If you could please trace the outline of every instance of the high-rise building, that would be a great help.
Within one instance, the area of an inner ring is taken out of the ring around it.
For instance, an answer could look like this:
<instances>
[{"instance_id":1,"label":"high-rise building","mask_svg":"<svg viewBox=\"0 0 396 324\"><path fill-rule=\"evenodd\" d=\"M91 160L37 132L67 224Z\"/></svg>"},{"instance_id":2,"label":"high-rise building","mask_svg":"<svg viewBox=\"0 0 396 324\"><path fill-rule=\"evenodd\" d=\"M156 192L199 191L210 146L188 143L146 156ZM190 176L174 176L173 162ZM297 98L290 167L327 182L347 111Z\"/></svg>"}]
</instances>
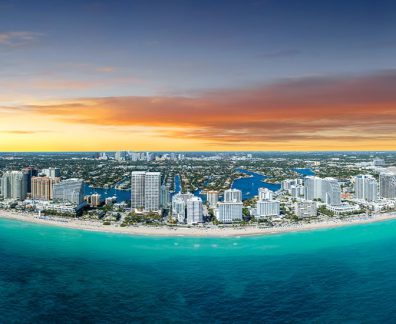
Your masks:
<instances>
[{"instance_id":1,"label":"high-rise building","mask_svg":"<svg viewBox=\"0 0 396 324\"><path fill-rule=\"evenodd\" d=\"M315 176L309 176L304 179L304 199L309 200L320 199L327 204L335 206L341 204L341 189L339 184L337 180L333 178L328 177L323 179Z\"/></svg>"},{"instance_id":2,"label":"high-rise building","mask_svg":"<svg viewBox=\"0 0 396 324\"><path fill-rule=\"evenodd\" d=\"M27 182L27 178L28 178L27 174L21 171L8 171L3 174L1 181L1 192L4 199L10 199L23 200L26 198L28 185Z\"/></svg>"},{"instance_id":3,"label":"high-rise building","mask_svg":"<svg viewBox=\"0 0 396 324\"><path fill-rule=\"evenodd\" d=\"M242 194L241 190L235 189L229 189L224 191L224 202L242 202Z\"/></svg>"},{"instance_id":4,"label":"high-rise building","mask_svg":"<svg viewBox=\"0 0 396 324\"><path fill-rule=\"evenodd\" d=\"M160 195L161 177L161 173L159 172L146 172L145 177L145 197L144 195L145 208L144 206L145 211L159 211L160 209Z\"/></svg>"},{"instance_id":5,"label":"high-rise building","mask_svg":"<svg viewBox=\"0 0 396 324\"><path fill-rule=\"evenodd\" d=\"M217 204L219 200L219 192L217 191L209 190L211 191L207 191L207 200L209 204L210 207L216 207Z\"/></svg>"},{"instance_id":6,"label":"high-rise building","mask_svg":"<svg viewBox=\"0 0 396 324\"><path fill-rule=\"evenodd\" d=\"M243 203L241 202L232 201L230 202L220 202L218 203L218 207L216 211L216 217L219 222L226 223L230 223L234 221L241 221L242 219L242 213Z\"/></svg>"},{"instance_id":7,"label":"high-rise building","mask_svg":"<svg viewBox=\"0 0 396 324\"><path fill-rule=\"evenodd\" d=\"M44 169L43 168L42 173L46 175L47 177L54 178L59 177L61 176L61 172L59 168L53 167L49 167L51 168Z\"/></svg>"},{"instance_id":8,"label":"high-rise building","mask_svg":"<svg viewBox=\"0 0 396 324\"><path fill-rule=\"evenodd\" d=\"M316 202L312 201L304 201L300 202L296 202L295 205L295 212L296 216L300 218L311 217L316 217L317 215L317 206Z\"/></svg>"},{"instance_id":9,"label":"high-rise building","mask_svg":"<svg viewBox=\"0 0 396 324\"><path fill-rule=\"evenodd\" d=\"M257 217L260 218L275 216L279 216L280 214L280 202L276 200L259 200L258 199L256 209L257 207Z\"/></svg>"},{"instance_id":10,"label":"high-rise building","mask_svg":"<svg viewBox=\"0 0 396 324\"><path fill-rule=\"evenodd\" d=\"M165 208L166 209L169 207L171 199L170 198L170 193L169 189L165 185L161 185L160 190L160 204L161 208Z\"/></svg>"},{"instance_id":11,"label":"high-rise building","mask_svg":"<svg viewBox=\"0 0 396 324\"><path fill-rule=\"evenodd\" d=\"M191 193L187 193L183 194L181 193L177 193L179 194L175 194L172 198L172 216L177 219L179 223L183 223L185 222L186 214L187 200L195 196Z\"/></svg>"},{"instance_id":12,"label":"high-rise building","mask_svg":"<svg viewBox=\"0 0 396 324\"><path fill-rule=\"evenodd\" d=\"M370 175L359 175L355 177L355 198L358 199L367 201L372 202L376 201L378 198L378 184L374 177Z\"/></svg>"},{"instance_id":13,"label":"high-rise building","mask_svg":"<svg viewBox=\"0 0 396 324\"><path fill-rule=\"evenodd\" d=\"M32 197L33 199L38 200L52 200L53 198L53 190L54 184L58 183L60 182L60 178L41 177L32 177L31 181L31 185L32 191L31 190Z\"/></svg>"},{"instance_id":14,"label":"high-rise building","mask_svg":"<svg viewBox=\"0 0 396 324\"><path fill-rule=\"evenodd\" d=\"M185 222L186 212L186 204L184 200L180 197L178 195L174 195L172 199L172 215L179 223L183 223Z\"/></svg>"},{"instance_id":15,"label":"high-rise building","mask_svg":"<svg viewBox=\"0 0 396 324\"><path fill-rule=\"evenodd\" d=\"M91 200L90 205L93 207L97 207L101 205L101 195L97 193L91 195Z\"/></svg>"},{"instance_id":16,"label":"high-rise building","mask_svg":"<svg viewBox=\"0 0 396 324\"><path fill-rule=\"evenodd\" d=\"M132 208L137 209L144 209L144 211L160 211L160 196L161 176L160 172L133 171L131 179L131 204Z\"/></svg>"},{"instance_id":17,"label":"high-rise building","mask_svg":"<svg viewBox=\"0 0 396 324\"><path fill-rule=\"evenodd\" d=\"M53 190L53 199L59 201L66 203L70 203L74 204L79 205L83 202L83 180L79 179L68 179L55 184L54 183Z\"/></svg>"},{"instance_id":18,"label":"high-rise building","mask_svg":"<svg viewBox=\"0 0 396 324\"><path fill-rule=\"evenodd\" d=\"M289 190L292 197L297 198L301 198L299 197L304 196L304 186L300 185L292 185Z\"/></svg>"},{"instance_id":19,"label":"high-rise building","mask_svg":"<svg viewBox=\"0 0 396 324\"><path fill-rule=\"evenodd\" d=\"M379 178L380 196L383 198L393 199L396 198L396 174L390 173L391 172L387 173L381 173Z\"/></svg>"},{"instance_id":20,"label":"high-rise building","mask_svg":"<svg viewBox=\"0 0 396 324\"><path fill-rule=\"evenodd\" d=\"M321 199L322 197L322 179L318 177L314 176L309 176L304 178L304 198L307 200Z\"/></svg>"},{"instance_id":21,"label":"high-rise building","mask_svg":"<svg viewBox=\"0 0 396 324\"><path fill-rule=\"evenodd\" d=\"M272 200L273 198L273 192L267 188L259 188L258 191L258 199L261 200Z\"/></svg>"},{"instance_id":22,"label":"high-rise building","mask_svg":"<svg viewBox=\"0 0 396 324\"><path fill-rule=\"evenodd\" d=\"M322 181L322 201L323 201L327 204L332 206L336 206L341 205L341 189L340 185L336 179L332 178L324 178Z\"/></svg>"},{"instance_id":23,"label":"high-rise building","mask_svg":"<svg viewBox=\"0 0 396 324\"><path fill-rule=\"evenodd\" d=\"M144 203L145 183L145 176L146 172L144 171L134 171L132 172L131 181L131 207L134 209L143 209L145 205Z\"/></svg>"},{"instance_id":24,"label":"high-rise building","mask_svg":"<svg viewBox=\"0 0 396 324\"><path fill-rule=\"evenodd\" d=\"M191 224L195 224L202 223L203 221L203 208L202 199L199 197L194 197L196 196L193 197L188 199L187 202L187 223L191 225Z\"/></svg>"},{"instance_id":25,"label":"high-rise building","mask_svg":"<svg viewBox=\"0 0 396 324\"><path fill-rule=\"evenodd\" d=\"M31 181L32 177L34 177L38 176L38 170L36 168L32 167L27 167L22 170L27 176L27 193L31 193L32 192L31 187Z\"/></svg>"}]
</instances>

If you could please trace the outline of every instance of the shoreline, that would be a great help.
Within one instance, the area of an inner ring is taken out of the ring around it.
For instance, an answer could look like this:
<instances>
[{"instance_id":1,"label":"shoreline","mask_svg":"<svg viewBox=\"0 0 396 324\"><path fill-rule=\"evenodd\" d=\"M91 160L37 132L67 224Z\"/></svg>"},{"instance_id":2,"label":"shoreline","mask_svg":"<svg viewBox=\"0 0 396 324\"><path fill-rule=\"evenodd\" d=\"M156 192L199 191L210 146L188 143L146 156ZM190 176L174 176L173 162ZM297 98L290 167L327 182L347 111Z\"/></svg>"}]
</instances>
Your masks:
<instances>
[{"instance_id":1,"label":"shoreline","mask_svg":"<svg viewBox=\"0 0 396 324\"><path fill-rule=\"evenodd\" d=\"M302 224L265 228L260 228L256 226L234 227L205 227L201 226L185 227L151 226L141 226L120 227L119 224L105 225L98 221L90 221L57 217L46 216L39 218L38 215L30 213L14 212L0 210L0 218L9 219L33 223L42 225L46 225L86 231L143 236L192 237L227 237L252 236L273 235L334 228L354 225L367 224L391 220L396 220L396 212L373 215L369 218L363 218Z\"/></svg>"}]
</instances>

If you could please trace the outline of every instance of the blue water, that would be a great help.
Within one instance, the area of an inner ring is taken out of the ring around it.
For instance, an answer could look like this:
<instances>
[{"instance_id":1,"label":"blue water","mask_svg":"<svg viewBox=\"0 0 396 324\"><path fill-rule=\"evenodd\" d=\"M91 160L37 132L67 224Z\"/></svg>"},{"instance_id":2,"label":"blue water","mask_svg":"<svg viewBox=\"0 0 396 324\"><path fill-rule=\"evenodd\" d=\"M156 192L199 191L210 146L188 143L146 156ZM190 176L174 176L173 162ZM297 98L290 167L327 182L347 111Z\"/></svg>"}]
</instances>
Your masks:
<instances>
[{"instance_id":1,"label":"blue water","mask_svg":"<svg viewBox=\"0 0 396 324\"><path fill-rule=\"evenodd\" d=\"M295 171L301 175L304 176L311 176L315 175L315 173L312 169L308 168L297 168L292 170Z\"/></svg>"},{"instance_id":2,"label":"blue water","mask_svg":"<svg viewBox=\"0 0 396 324\"><path fill-rule=\"evenodd\" d=\"M181 192L181 182L180 175L176 175L174 178L174 192L177 193Z\"/></svg>"},{"instance_id":3,"label":"blue water","mask_svg":"<svg viewBox=\"0 0 396 324\"><path fill-rule=\"evenodd\" d=\"M235 238L172 238L138 237L80 231L0 219L0 323L65 322L69 323L80 322L214 322L310 322L319 323L348 322L355 323L396 322L396 221L326 230L261 237Z\"/></svg>"},{"instance_id":4,"label":"blue water","mask_svg":"<svg viewBox=\"0 0 396 324\"><path fill-rule=\"evenodd\" d=\"M273 191L276 191L280 189L280 185L276 184L268 183L264 181L267 177L253 172L241 169L237 169L237 171L250 175L251 177L246 178L242 178L234 180L232 184L232 188L238 189L242 191L242 199L248 199L252 198L258 194L258 188L267 188Z\"/></svg>"},{"instance_id":5,"label":"blue water","mask_svg":"<svg viewBox=\"0 0 396 324\"><path fill-rule=\"evenodd\" d=\"M88 186L90 185L84 184L84 195L90 195L96 193L100 194L103 199L110 197L116 196L117 198L117 202L121 202L126 201L131 199L131 191L129 190L120 190L113 188L108 189L100 188L92 188Z\"/></svg>"}]
</instances>

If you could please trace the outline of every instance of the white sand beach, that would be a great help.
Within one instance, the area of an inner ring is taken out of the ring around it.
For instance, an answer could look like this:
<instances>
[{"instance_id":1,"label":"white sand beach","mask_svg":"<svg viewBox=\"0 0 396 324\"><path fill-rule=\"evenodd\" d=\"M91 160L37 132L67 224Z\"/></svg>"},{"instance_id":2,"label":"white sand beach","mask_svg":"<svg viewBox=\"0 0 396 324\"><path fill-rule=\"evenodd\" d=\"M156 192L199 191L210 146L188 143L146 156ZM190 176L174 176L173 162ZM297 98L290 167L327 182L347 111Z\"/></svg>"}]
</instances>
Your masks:
<instances>
[{"instance_id":1,"label":"white sand beach","mask_svg":"<svg viewBox=\"0 0 396 324\"><path fill-rule=\"evenodd\" d=\"M363 218L356 218L345 220L339 220L301 224L295 224L265 228L261 228L257 226L229 226L225 227L217 226L193 226L189 227L185 226L138 226L120 227L119 224L105 225L99 221L90 221L49 216L39 217L37 214L21 212L0 210L0 218L5 218L45 225L58 226L74 229L92 231L127 234L132 235L161 236L221 237L245 236L279 234L282 233L323 229L359 224L365 224L389 220L396 219L396 212L391 213L377 214Z\"/></svg>"}]
</instances>

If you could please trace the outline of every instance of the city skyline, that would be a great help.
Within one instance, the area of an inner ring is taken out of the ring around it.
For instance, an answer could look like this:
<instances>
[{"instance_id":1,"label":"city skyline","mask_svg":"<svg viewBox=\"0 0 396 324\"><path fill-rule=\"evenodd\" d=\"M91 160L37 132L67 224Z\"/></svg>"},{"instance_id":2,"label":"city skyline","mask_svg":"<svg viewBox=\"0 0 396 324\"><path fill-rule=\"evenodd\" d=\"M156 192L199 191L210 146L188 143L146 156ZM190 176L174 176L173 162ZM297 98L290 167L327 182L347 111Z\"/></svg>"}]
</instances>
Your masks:
<instances>
[{"instance_id":1,"label":"city skyline","mask_svg":"<svg viewBox=\"0 0 396 324\"><path fill-rule=\"evenodd\" d=\"M119 1L112 3L102 1L57 1L56 6L50 1L39 2L0 0L0 95L0 151L114 151L118 150L155 151L322 151L395 150L396 96L395 38L396 22L396 4L391 1L335 1L329 2L307 1L166 1Z\"/></svg>"}]
</instances>

